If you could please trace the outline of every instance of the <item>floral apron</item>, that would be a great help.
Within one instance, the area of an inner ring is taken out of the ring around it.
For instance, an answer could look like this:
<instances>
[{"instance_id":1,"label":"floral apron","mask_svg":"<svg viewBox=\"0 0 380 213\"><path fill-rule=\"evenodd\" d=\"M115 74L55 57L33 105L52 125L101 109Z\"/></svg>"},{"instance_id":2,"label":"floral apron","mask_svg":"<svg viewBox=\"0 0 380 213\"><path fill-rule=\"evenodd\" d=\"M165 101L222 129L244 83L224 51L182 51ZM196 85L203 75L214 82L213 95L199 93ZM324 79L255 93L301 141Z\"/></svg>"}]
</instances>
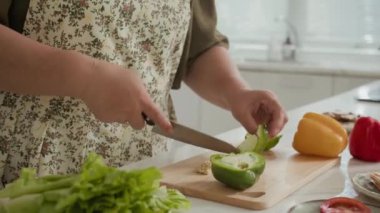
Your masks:
<instances>
[{"instance_id":1,"label":"floral apron","mask_svg":"<svg viewBox=\"0 0 380 213\"><path fill-rule=\"evenodd\" d=\"M190 0L47 0L31 0L24 28L25 35L44 44L68 50L75 50L93 57L136 70L145 84L150 95L161 110L173 119L174 115L169 92L181 57L191 15ZM25 167L33 167L37 169L38 175L72 173L78 172L83 161L87 154L92 151L102 155L109 166L120 166L152 156L167 149L166 144L167 139L152 133L150 126L136 132L128 125L112 123L103 123L97 120L81 100L69 97L23 96L2 92L0 96L0 176L4 184L17 178L20 168Z\"/></svg>"}]
</instances>

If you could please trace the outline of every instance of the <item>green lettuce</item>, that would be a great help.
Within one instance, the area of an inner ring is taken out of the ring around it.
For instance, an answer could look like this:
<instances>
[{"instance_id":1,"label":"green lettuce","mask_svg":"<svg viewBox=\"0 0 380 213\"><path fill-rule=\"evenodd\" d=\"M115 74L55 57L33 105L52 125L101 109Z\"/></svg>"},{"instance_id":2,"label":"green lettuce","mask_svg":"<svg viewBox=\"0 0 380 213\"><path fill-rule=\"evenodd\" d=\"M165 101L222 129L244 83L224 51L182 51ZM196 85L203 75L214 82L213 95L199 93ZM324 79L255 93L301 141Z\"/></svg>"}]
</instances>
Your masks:
<instances>
[{"instance_id":1,"label":"green lettuce","mask_svg":"<svg viewBox=\"0 0 380 213\"><path fill-rule=\"evenodd\" d=\"M119 212L125 213L176 212L183 211L189 208L190 204L186 197L176 190L160 186L161 172L156 168L152 167L143 169L126 171L106 166L101 157L95 154L90 154L83 165L81 173L76 175L62 176L54 175L36 178L34 169L23 169L19 179L8 185L0 193L0 212L9 213L33 212L69 213L73 212L77 213L94 213L98 212L113 213Z\"/></svg>"}]
</instances>

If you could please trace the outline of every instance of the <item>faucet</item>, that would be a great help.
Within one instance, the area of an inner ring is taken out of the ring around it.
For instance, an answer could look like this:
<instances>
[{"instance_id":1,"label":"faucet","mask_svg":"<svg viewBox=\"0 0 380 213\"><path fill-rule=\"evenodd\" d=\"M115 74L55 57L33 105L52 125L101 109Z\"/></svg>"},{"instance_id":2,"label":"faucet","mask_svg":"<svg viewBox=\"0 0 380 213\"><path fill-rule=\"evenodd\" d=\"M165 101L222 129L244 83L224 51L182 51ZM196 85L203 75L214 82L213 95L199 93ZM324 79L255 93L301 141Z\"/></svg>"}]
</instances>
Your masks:
<instances>
[{"instance_id":1,"label":"faucet","mask_svg":"<svg viewBox=\"0 0 380 213\"><path fill-rule=\"evenodd\" d=\"M299 43L299 39L298 32L296 28L287 18L283 17L278 17L280 18L276 19L281 21L285 24L286 30L286 37L282 47L282 56L283 60L288 61L295 61L296 59L296 51L300 44Z\"/></svg>"}]
</instances>

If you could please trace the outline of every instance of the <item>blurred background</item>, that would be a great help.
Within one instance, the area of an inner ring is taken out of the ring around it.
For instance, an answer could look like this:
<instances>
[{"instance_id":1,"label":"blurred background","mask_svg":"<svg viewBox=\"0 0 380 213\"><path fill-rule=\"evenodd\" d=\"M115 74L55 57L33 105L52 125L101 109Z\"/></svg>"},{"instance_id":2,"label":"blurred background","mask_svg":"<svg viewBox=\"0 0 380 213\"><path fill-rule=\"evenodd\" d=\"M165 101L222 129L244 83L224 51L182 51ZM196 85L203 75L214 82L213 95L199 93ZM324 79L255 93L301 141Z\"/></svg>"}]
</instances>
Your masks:
<instances>
[{"instance_id":1,"label":"blurred background","mask_svg":"<svg viewBox=\"0 0 380 213\"><path fill-rule=\"evenodd\" d=\"M233 0L216 0L218 15L218 29L230 38L230 53L244 78L254 89L270 89L276 94L287 111L349 90L366 83L380 79L380 0ZM201 100L184 85L181 89L172 93L179 121L194 128L210 134L217 134L240 126L232 117L230 113Z\"/></svg>"}]
</instances>

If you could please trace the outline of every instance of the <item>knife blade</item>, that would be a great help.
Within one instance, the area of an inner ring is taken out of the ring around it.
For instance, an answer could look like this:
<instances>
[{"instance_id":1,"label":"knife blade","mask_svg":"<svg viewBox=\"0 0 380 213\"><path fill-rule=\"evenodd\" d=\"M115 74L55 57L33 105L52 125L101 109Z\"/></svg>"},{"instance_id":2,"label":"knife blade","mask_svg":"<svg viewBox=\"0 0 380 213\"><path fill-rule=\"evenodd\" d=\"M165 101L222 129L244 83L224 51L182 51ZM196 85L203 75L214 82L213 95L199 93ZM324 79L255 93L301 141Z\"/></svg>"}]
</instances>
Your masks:
<instances>
[{"instance_id":1,"label":"knife blade","mask_svg":"<svg viewBox=\"0 0 380 213\"><path fill-rule=\"evenodd\" d=\"M171 120L172 127L173 125L173 130L170 134L166 132L161 130L157 125L154 125L154 122L150 119L143 113L143 117L147 124L153 126L152 131L163 136L189 144L200 147L216 151L226 153L239 153L238 149L229 143L206 134L201 132L185 126L177 123Z\"/></svg>"},{"instance_id":2,"label":"knife blade","mask_svg":"<svg viewBox=\"0 0 380 213\"><path fill-rule=\"evenodd\" d=\"M172 127L173 125L173 130L171 134L169 134L161 130L158 126L154 125L152 131L159 134L179 141L196 146L216 151L220 152L229 153L236 153L239 151L234 146L226 142L211 136L190 128L172 121L171 120Z\"/></svg>"}]
</instances>

